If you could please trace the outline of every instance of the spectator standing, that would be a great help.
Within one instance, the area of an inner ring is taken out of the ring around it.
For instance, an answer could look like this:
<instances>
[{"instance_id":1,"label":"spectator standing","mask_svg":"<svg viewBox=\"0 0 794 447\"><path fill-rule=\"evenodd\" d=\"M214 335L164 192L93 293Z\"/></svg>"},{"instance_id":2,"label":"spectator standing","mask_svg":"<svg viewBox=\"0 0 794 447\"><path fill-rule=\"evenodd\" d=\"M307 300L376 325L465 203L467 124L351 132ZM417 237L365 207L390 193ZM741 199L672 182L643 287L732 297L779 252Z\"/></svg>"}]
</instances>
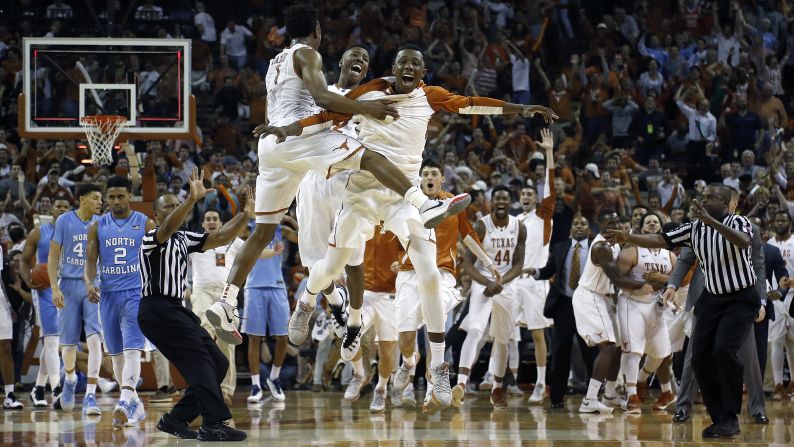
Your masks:
<instances>
[{"instance_id":1,"label":"spectator standing","mask_svg":"<svg viewBox=\"0 0 794 447\"><path fill-rule=\"evenodd\" d=\"M246 40L253 38L253 34L244 26L238 26L234 20L228 20L226 28L222 31L220 43L221 47L221 54L228 57L230 65L239 70L243 68L247 61L247 57Z\"/></svg>"}]
</instances>

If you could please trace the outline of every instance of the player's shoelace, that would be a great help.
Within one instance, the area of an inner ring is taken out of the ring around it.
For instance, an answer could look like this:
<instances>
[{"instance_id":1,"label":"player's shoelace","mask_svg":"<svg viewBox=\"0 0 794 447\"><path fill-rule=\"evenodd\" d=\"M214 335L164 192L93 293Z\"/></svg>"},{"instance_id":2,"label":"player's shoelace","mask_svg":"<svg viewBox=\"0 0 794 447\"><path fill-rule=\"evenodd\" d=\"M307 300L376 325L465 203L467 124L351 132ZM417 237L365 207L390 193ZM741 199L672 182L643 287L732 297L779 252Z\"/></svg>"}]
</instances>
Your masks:
<instances>
[{"instance_id":1,"label":"player's shoelace","mask_svg":"<svg viewBox=\"0 0 794 447\"><path fill-rule=\"evenodd\" d=\"M239 314L236 308L233 308L230 304L223 302L221 307L224 309L224 313L226 314L227 321L229 321L229 310L226 308L232 308L232 313L231 311L232 318L236 318L239 320L244 320L245 318L239 315ZM234 321L233 319L230 321Z\"/></svg>"},{"instance_id":2,"label":"player's shoelace","mask_svg":"<svg viewBox=\"0 0 794 447\"><path fill-rule=\"evenodd\" d=\"M443 363L433 368L433 387L436 394L451 394L451 387L449 379L449 371L448 364Z\"/></svg>"},{"instance_id":3,"label":"player's shoelace","mask_svg":"<svg viewBox=\"0 0 794 447\"><path fill-rule=\"evenodd\" d=\"M361 329L360 327L348 327L343 342L343 348L348 349L355 349L361 338L359 337Z\"/></svg>"}]
</instances>

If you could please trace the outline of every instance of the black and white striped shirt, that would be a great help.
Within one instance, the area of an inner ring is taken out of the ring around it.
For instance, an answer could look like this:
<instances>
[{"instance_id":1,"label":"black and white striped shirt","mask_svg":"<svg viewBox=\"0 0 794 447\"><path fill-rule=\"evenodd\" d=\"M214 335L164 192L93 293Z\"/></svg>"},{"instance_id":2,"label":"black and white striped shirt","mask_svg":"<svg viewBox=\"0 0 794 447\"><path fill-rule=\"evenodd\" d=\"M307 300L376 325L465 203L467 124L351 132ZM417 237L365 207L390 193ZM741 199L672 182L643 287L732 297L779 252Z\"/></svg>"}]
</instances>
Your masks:
<instances>
[{"instance_id":1,"label":"black and white striped shirt","mask_svg":"<svg viewBox=\"0 0 794 447\"><path fill-rule=\"evenodd\" d=\"M693 222L684 223L663 234L670 246L687 246L693 249L699 261L700 267L704 273L707 292L718 295L735 292L755 285L756 277L751 258L752 247L741 249L726 239L714 228L697 220ZM720 221L725 225L749 235L752 240L753 232L752 225L746 217L737 215L728 214Z\"/></svg>"},{"instance_id":2,"label":"black and white striped shirt","mask_svg":"<svg viewBox=\"0 0 794 447\"><path fill-rule=\"evenodd\" d=\"M180 299L184 299L184 292L187 282L188 255L191 253L200 252L207 238L207 234L180 230L175 233L163 244L158 244L155 234L158 228L155 228L145 234L142 241L140 258L143 296L165 296Z\"/></svg>"}]
</instances>

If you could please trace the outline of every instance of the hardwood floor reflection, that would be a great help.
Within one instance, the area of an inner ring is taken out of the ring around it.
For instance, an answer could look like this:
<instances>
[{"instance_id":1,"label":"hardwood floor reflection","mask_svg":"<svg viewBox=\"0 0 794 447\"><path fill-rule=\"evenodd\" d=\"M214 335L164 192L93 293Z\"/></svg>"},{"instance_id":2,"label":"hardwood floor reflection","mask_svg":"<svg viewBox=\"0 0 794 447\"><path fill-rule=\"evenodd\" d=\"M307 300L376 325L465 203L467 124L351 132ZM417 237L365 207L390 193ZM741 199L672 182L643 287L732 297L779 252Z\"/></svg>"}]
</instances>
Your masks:
<instances>
[{"instance_id":1,"label":"hardwood floor reflection","mask_svg":"<svg viewBox=\"0 0 794 447\"><path fill-rule=\"evenodd\" d=\"M641 415L627 415L618 411L613 415L578 414L579 396L570 397L564 410L527 406L526 399L512 398L508 410L493 411L485 394L469 398L462 409L452 409L430 416L423 415L419 408L388 408L385 414L369 413L369 394L352 403L343 400L341 393L289 392L284 404L270 400L258 405L246 405L244 393L235 395L233 411L235 426L248 432L247 445L287 446L311 445L322 446L509 446L529 445L548 446L623 446L627 447L698 444L703 445L700 433L707 423L702 406L697 406L692 421L684 424L671 424L672 414L648 411ZM197 445L198 441L182 441L159 432L155 427L158 419L170 404L146 404L147 418L138 428L115 430L111 428L111 412L117 396L99 398L103 416L82 417L79 406L72 412L32 409L29 404L22 411L4 411L0 420L0 445L43 446L90 446ZM746 445L784 445L794 442L794 403L768 401L769 426L753 425L745 414L741 417L742 435L734 441ZM713 441L711 445L724 445L726 441Z\"/></svg>"}]
</instances>

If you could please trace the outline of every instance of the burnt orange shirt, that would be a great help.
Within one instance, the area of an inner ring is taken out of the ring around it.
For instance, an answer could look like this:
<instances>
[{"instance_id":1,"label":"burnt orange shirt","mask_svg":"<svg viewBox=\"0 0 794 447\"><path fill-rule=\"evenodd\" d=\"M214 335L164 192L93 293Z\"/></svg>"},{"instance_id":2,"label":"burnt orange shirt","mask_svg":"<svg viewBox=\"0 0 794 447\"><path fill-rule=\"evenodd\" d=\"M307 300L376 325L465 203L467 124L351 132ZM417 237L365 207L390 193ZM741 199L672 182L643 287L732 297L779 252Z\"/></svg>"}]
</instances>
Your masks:
<instances>
[{"instance_id":1,"label":"burnt orange shirt","mask_svg":"<svg viewBox=\"0 0 794 447\"><path fill-rule=\"evenodd\" d=\"M396 274L391 269L391 264L398 260L398 250L401 246L395 235L390 232L381 233L381 227L379 224L375 229L374 237L366 243L364 259L365 283L365 290L373 292L384 293L395 293Z\"/></svg>"},{"instance_id":2,"label":"burnt orange shirt","mask_svg":"<svg viewBox=\"0 0 794 447\"><path fill-rule=\"evenodd\" d=\"M457 247L459 237L464 238L469 234L479 245L482 245L474 229L464 214L458 214L442 221L435 229L437 249L437 264L438 268L446 270L455 275L456 271ZM400 271L412 271L414 268L401 246L399 255L400 257ZM443 199L454 197L454 195L446 191L442 191L438 198Z\"/></svg>"}]
</instances>

